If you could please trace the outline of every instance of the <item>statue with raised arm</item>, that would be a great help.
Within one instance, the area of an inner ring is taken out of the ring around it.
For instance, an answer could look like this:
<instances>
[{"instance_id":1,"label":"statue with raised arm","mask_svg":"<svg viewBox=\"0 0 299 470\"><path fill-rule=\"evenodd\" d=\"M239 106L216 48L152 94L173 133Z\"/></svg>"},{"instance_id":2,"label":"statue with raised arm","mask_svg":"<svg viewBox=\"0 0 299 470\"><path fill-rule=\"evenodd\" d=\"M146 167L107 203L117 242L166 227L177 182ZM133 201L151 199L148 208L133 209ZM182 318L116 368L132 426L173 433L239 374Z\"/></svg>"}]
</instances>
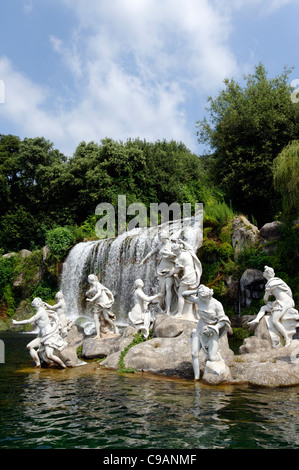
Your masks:
<instances>
[{"instance_id":1,"label":"statue with raised arm","mask_svg":"<svg viewBox=\"0 0 299 470\"><path fill-rule=\"evenodd\" d=\"M44 302L44 304L50 311L54 311L58 315L61 326L61 333L62 337L65 337L72 326L73 324L71 320L67 318L65 314L66 310L66 305L62 291L58 291L56 295L56 299L57 303L53 305L47 304L49 303Z\"/></svg>"},{"instance_id":2,"label":"statue with raised arm","mask_svg":"<svg viewBox=\"0 0 299 470\"><path fill-rule=\"evenodd\" d=\"M159 289L161 294L160 299L160 305L162 309L164 309L166 314L169 315L171 310L172 303L174 294L174 280L172 276L167 276L174 266L175 255L172 251L172 242L169 235L168 231L160 231L159 238L160 242L157 247L150 251L140 263L143 264L151 257L156 254L159 254L160 260L157 267L157 271L159 282Z\"/></svg>"},{"instance_id":3,"label":"statue with raised arm","mask_svg":"<svg viewBox=\"0 0 299 470\"><path fill-rule=\"evenodd\" d=\"M114 297L112 293L109 289L99 282L99 280L97 276L91 273L88 277L88 281L91 286L89 290L86 293L88 303L89 302L94 302L94 318L96 333L96 338L100 338L105 334L113 332L114 334L118 334L118 330L114 322L115 316L111 310L111 308L114 302Z\"/></svg>"},{"instance_id":4,"label":"statue with raised arm","mask_svg":"<svg viewBox=\"0 0 299 470\"><path fill-rule=\"evenodd\" d=\"M248 323L248 325L254 325L259 323L261 319L265 316L273 347L278 347L283 345L286 347L290 346L293 337L299 324L299 316L298 311L294 308L295 304L293 298L292 292L288 285L281 279L275 276L274 269L265 265L263 275L267 281L265 288L264 300L265 304L258 313L256 318ZM269 301L270 295L275 297L275 301ZM264 315L267 313L271 315Z\"/></svg>"},{"instance_id":5,"label":"statue with raised arm","mask_svg":"<svg viewBox=\"0 0 299 470\"><path fill-rule=\"evenodd\" d=\"M149 332L150 326L153 321L152 315L148 307L150 303L157 301L161 296L161 294L157 294L152 296L147 296L143 290L144 284L141 278L135 281L134 305L133 309L129 312L128 316L130 321L135 328L142 331L144 337L146 338L149 336Z\"/></svg>"},{"instance_id":6,"label":"statue with raised arm","mask_svg":"<svg viewBox=\"0 0 299 470\"><path fill-rule=\"evenodd\" d=\"M49 312L45 309L44 302L39 298L35 298L32 303L32 305L36 310L36 314L29 319L20 321L13 320L13 324L15 325L36 324L39 330L38 336L26 346L37 367L41 367L41 359L49 364L53 362L64 368L67 366L63 362L58 356L54 354L55 350L62 351L67 345L67 344L60 335L60 329L61 327L58 315L54 312Z\"/></svg>"},{"instance_id":7,"label":"statue with raised arm","mask_svg":"<svg viewBox=\"0 0 299 470\"><path fill-rule=\"evenodd\" d=\"M224 362L219 351L219 339L229 330L231 325L229 319L225 314L222 304L220 302L213 298L213 290L203 285L200 285L197 290L185 291L183 296L188 298L189 302L194 302L198 308L199 319L197 324L197 328L192 331L191 336L191 346L192 362L195 380L199 380L200 376L200 359L199 354L202 349L206 361L215 362ZM193 295L197 292L197 296Z\"/></svg>"},{"instance_id":8,"label":"statue with raised arm","mask_svg":"<svg viewBox=\"0 0 299 470\"><path fill-rule=\"evenodd\" d=\"M170 272L168 273L166 277L174 276L178 301L177 312L176 316L181 317L186 314L191 318L195 319L194 314L186 313L186 309L191 310L187 304L190 303L188 299L181 294L187 290L193 290L199 287L202 271L202 266L191 245L184 241L179 239L177 244L173 246L172 250L176 257L174 266Z\"/></svg>"}]
</instances>

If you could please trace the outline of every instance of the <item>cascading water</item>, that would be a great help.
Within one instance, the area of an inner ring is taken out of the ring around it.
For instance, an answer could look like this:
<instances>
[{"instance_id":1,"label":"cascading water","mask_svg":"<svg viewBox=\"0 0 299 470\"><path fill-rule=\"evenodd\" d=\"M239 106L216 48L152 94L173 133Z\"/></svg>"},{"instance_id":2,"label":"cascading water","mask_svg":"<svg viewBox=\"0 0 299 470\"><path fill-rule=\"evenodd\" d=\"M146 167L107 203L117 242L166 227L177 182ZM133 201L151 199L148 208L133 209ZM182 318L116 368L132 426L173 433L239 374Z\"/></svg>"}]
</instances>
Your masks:
<instances>
[{"instance_id":1,"label":"cascading water","mask_svg":"<svg viewBox=\"0 0 299 470\"><path fill-rule=\"evenodd\" d=\"M91 306L85 299L85 294L88 289L88 283L87 278L89 274L99 274L100 281L113 293L115 300L113 308L117 324L127 323L128 313L133 306L135 280L141 278L144 282L144 290L147 295L152 295L158 292L158 280L156 272L158 257L152 256L143 266L139 263L146 255L150 251L160 243L158 234L167 227L173 239L181 238L190 244L196 252L201 245L203 236L202 229L202 211L188 219L179 220L158 226L146 228L136 228L122 234L115 238L109 238L102 240L84 242L76 244L70 252L63 266L60 286L65 298L67 310L66 315L75 322L80 317L92 319Z\"/></svg>"}]
</instances>

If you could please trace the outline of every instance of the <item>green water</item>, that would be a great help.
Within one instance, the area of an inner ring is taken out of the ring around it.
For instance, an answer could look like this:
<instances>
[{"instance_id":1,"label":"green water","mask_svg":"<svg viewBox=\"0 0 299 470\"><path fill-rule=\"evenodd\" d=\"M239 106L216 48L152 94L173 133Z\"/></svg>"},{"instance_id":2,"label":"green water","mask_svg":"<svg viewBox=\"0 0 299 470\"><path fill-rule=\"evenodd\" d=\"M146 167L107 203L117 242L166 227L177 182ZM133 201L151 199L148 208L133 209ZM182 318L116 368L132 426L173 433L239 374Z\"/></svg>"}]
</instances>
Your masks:
<instances>
[{"instance_id":1,"label":"green water","mask_svg":"<svg viewBox=\"0 0 299 470\"><path fill-rule=\"evenodd\" d=\"M31 339L32 335L17 333L1 333L0 338L5 342L5 363L0 365L0 449L7 449L294 449L299 449L299 388L279 389L259 389L242 386L210 387L187 380L172 380L144 374L121 374L100 369L95 361L76 369L35 369L25 346Z\"/></svg>"}]
</instances>

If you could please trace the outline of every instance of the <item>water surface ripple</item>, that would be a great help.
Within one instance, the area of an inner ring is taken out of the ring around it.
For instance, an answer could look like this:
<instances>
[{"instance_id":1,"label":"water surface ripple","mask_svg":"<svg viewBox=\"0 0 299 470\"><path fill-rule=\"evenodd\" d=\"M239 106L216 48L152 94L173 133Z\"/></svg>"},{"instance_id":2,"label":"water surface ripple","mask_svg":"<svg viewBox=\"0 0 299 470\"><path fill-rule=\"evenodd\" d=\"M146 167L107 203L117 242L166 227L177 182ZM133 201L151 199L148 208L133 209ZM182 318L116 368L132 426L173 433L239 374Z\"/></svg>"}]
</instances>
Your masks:
<instances>
[{"instance_id":1,"label":"water surface ripple","mask_svg":"<svg viewBox=\"0 0 299 470\"><path fill-rule=\"evenodd\" d=\"M299 447L299 388L279 389L259 389L244 387L206 387L201 384L186 380L172 380L144 374L120 374L111 371L101 370L95 362L76 369L34 369L25 346L30 339L29 335L2 333L1 337L5 342L6 362L0 366L0 448L37 449L43 448L92 449L226 449L266 449L283 448L294 449Z\"/></svg>"}]
</instances>

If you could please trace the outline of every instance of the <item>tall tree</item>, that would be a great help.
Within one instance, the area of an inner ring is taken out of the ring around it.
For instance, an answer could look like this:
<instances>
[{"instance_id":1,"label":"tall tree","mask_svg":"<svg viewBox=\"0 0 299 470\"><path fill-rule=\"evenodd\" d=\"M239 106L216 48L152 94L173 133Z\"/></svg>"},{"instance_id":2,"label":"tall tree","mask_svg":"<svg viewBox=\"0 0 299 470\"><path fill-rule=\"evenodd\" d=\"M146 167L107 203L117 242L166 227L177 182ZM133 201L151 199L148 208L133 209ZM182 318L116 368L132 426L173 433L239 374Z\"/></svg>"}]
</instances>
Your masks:
<instances>
[{"instance_id":1,"label":"tall tree","mask_svg":"<svg viewBox=\"0 0 299 470\"><path fill-rule=\"evenodd\" d=\"M244 77L246 85L242 86L232 79L224 81L225 87L216 98L209 97L209 107L210 121L205 118L197 123L197 132L200 143L209 143L213 152L209 157L204 157L211 177L217 186L223 190L227 198L237 210L244 212L248 216L253 215L257 220L261 224L273 217L281 207L281 199L273 184L273 161L287 144L292 140L299 138L299 104L291 101L291 88L287 81L292 69L285 69L281 75L273 79L269 79L264 65L260 64L255 68L255 72Z\"/></svg>"},{"instance_id":2,"label":"tall tree","mask_svg":"<svg viewBox=\"0 0 299 470\"><path fill-rule=\"evenodd\" d=\"M274 186L282 194L283 208L286 219L295 220L299 215L299 140L290 142L275 159L273 165Z\"/></svg>"}]
</instances>

